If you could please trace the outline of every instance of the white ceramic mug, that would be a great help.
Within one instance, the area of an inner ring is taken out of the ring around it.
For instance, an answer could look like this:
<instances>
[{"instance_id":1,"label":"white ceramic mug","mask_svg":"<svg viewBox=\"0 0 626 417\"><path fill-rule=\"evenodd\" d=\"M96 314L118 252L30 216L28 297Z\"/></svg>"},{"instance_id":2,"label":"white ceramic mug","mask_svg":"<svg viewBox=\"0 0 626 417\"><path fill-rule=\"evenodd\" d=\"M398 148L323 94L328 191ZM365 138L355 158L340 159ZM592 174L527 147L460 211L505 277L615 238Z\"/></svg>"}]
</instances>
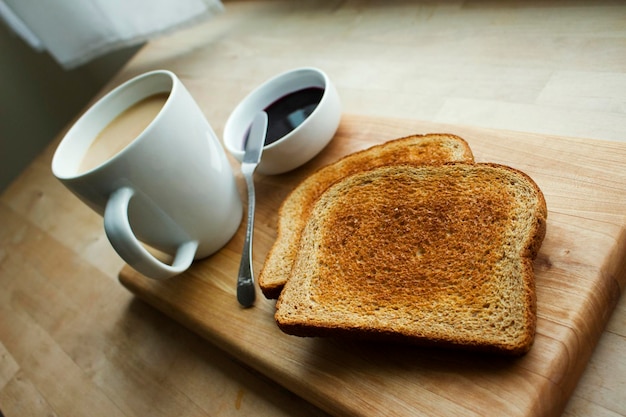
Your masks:
<instances>
[{"instance_id":1,"label":"white ceramic mug","mask_svg":"<svg viewBox=\"0 0 626 417\"><path fill-rule=\"evenodd\" d=\"M303 120L299 125L277 140L264 146L262 159L257 169L258 172L267 175L280 174L295 169L315 157L332 139L339 125L341 116L341 105L337 90L326 73L318 68L304 67L287 71L268 80L249 93L236 107L227 120L224 131L224 144L229 153L239 161L243 160L246 138L253 119L258 113L290 94L304 89L313 88L322 89L323 93L314 111ZM268 130L274 121L270 115Z\"/></svg>"},{"instance_id":2,"label":"white ceramic mug","mask_svg":"<svg viewBox=\"0 0 626 417\"><path fill-rule=\"evenodd\" d=\"M130 266L149 277L157 279L167 278L185 271L194 260L211 255L225 245L237 230L242 218L242 206L232 170L221 144L199 107L178 78L170 71L158 70L141 75L119 86L97 102L73 125L59 144L52 161L52 172L63 184L89 206L104 217L104 227L108 238L116 251ZM143 99L157 93L167 93L167 98L164 105L146 128L118 153L91 169L80 172L81 161L100 132L127 109ZM155 257L140 242L174 256L171 264L165 263Z\"/></svg>"}]
</instances>

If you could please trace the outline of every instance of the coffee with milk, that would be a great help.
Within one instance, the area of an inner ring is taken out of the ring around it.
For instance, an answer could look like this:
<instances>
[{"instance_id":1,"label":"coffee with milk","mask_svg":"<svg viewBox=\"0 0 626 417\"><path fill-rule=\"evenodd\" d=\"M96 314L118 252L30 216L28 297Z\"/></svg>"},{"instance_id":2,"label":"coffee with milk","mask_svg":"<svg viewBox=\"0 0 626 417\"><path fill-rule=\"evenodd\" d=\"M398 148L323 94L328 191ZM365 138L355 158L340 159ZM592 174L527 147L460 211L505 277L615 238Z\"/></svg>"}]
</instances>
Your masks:
<instances>
[{"instance_id":1,"label":"coffee with milk","mask_svg":"<svg viewBox=\"0 0 626 417\"><path fill-rule=\"evenodd\" d=\"M83 157L78 170L80 174L96 167L107 161L118 153L139 136L144 129L151 123L158 114L167 100L169 93L164 92L148 96L131 106L120 114L107 125L97 136L91 144Z\"/></svg>"}]
</instances>

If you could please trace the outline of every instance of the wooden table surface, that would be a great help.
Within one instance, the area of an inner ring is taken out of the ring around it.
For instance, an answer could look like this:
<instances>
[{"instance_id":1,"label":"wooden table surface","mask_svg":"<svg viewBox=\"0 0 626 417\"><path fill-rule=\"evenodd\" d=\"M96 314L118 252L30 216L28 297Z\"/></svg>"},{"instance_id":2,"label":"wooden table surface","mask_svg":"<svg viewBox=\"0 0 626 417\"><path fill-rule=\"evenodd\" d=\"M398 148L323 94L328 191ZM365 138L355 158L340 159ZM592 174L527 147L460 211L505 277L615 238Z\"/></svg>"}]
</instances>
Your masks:
<instances>
[{"instance_id":1,"label":"wooden table surface","mask_svg":"<svg viewBox=\"0 0 626 417\"><path fill-rule=\"evenodd\" d=\"M327 71L337 86L346 113L400 118L595 139L626 141L626 4L620 1L463 1L378 1L227 1L225 13L208 22L149 43L103 90L101 94L134 75L162 67L177 72L199 103L220 137L229 113L245 94L269 77L293 67L314 65ZM124 264L109 245L102 228L102 220L67 191L50 173L50 161L60 135L0 197L0 409L5 416L53 415L82 416L326 415L322 412L141 301L120 285L117 277ZM626 300L622 297L611 317L591 359L563 415L570 416L626 416Z\"/></svg>"}]
</instances>

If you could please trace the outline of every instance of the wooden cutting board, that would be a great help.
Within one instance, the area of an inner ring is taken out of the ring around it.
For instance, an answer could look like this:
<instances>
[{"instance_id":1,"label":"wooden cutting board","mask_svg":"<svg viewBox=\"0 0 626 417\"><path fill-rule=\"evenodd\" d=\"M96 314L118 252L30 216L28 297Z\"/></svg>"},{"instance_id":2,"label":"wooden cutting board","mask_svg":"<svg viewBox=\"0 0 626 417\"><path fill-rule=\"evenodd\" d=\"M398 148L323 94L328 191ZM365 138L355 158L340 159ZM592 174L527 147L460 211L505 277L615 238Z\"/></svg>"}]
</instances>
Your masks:
<instances>
[{"instance_id":1,"label":"wooden cutting board","mask_svg":"<svg viewBox=\"0 0 626 417\"><path fill-rule=\"evenodd\" d=\"M505 358L489 355L406 346L333 339L308 339L284 335L273 322L274 301L265 300L259 290L255 307L240 309L235 296L235 285L245 227L243 223L230 244L210 258L197 262L186 273L165 282L150 280L126 267L120 273L120 282L138 296L236 357L304 398L335 415L391 416L448 415L556 416L561 413L585 366L626 281L626 143L608 142L401 120L345 115L333 141L318 157L300 169L280 176L257 176L257 219L255 224L254 267L259 271L275 237L278 208L285 197L306 175L346 154L395 138L417 133L450 132L465 138L473 150L476 161L503 163L528 173L544 192L549 212L547 234L535 265L538 307L537 336L532 350L522 358ZM242 196L244 192L243 178L238 178Z\"/></svg>"}]
</instances>

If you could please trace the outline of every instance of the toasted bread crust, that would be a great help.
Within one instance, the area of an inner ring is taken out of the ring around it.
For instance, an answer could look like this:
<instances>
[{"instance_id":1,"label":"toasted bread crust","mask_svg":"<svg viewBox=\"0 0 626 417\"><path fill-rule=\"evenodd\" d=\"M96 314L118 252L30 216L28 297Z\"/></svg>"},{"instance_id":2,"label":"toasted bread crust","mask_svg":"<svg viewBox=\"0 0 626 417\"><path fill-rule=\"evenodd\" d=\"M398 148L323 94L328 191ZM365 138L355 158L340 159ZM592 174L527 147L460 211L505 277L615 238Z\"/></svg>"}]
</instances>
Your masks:
<instances>
[{"instance_id":1,"label":"toasted bread crust","mask_svg":"<svg viewBox=\"0 0 626 417\"><path fill-rule=\"evenodd\" d=\"M450 134L427 134L425 135L414 135L386 142L349 155L328 166L322 168L299 184L286 198L280 208L276 240L267 256L258 280L261 289L266 298L277 299L289 276L297 250L302 230L315 201L330 185L348 176L364 170L386 165L401 164L423 165L428 164L440 164L448 162L473 162L473 156L469 145L460 137Z\"/></svg>"},{"instance_id":2,"label":"toasted bread crust","mask_svg":"<svg viewBox=\"0 0 626 417\"><path fill-rule=\"evenodd\" d=\"M452 346L514 354L526 353L533 343L536 323L536 301L532 261L536 257L546 232L547 207L542 192L526 174L503 165L454 163L440 166L387 166L353 175L333 185L315 203L303 232L293 269L277 304L276 322L285 333L301 336L347 336L391 340L406 340L420 344Z\"/></svg>"}]
</instances>

